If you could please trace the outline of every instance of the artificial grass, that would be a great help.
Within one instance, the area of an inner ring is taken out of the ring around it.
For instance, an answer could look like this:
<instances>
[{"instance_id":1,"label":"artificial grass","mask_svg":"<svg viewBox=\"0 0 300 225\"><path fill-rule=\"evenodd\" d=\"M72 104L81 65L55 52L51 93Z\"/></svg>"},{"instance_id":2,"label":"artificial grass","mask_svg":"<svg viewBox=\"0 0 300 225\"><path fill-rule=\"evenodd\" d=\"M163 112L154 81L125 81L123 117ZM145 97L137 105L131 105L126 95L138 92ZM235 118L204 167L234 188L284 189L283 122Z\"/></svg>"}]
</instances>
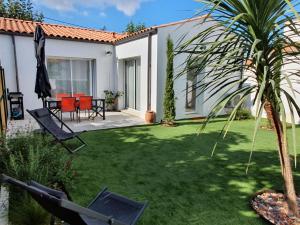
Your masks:
<instances>
[{"instance_id":1,"label":"artificial grass","mask_svg":"<svg viewBox=\"0 0 300 225\"><path fill-rule=\"evenodd\" d=\"M181 121L177 127L148 126L88 132L82 135L88 144L87 148L83 149L74 156L74 167L76 171L75 186L71 192L73 199L81 205L86 205L106 185L110 190L140 201L149 200L149 205L139 224L144 225L203 225L215 225L266 224L263 220L257 217L249 205L250 198L256 192L264 188L283 189L275 137L272 131L260 130L257 139L256 148L248 175L244 174L249 156L254 124L252 120L234 122L231 131L225 140L221 140L215 152L215 156L211 158L212 149L224 123L221 119L212 122L203 134L197 136L200 121ZM295 172L295 184L300 189L300 181L299 172Z\"/></svg>"}]
</instances>

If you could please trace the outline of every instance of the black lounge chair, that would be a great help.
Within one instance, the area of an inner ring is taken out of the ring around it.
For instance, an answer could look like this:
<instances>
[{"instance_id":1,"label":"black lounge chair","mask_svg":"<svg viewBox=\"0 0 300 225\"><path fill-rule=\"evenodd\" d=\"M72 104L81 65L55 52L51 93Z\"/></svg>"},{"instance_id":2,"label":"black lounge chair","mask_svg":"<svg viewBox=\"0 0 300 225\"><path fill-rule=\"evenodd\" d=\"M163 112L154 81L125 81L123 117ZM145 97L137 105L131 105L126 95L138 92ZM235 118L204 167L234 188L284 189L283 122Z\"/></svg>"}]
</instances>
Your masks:
<instances>
[{"instance_id":1,"label":"black lounge chair","mask_svg":"<svg viewBox=\"0 0 300 225\"><path fill-rule=\"evenodd\" d=\"M140 203L114 193L110 192L106 189L99 193L95 199L90 204L87 208L82 207L68 200L66 194L63 192L51 189L35 182L31 181L28 184L2 174L1 178L1 182L17 186L25 190L46 210L56 217L71 225L132 225L136 224L147 205L147 203Z\"/></svg>"},{"instance_id":2,"label":"black lounge chair","mask_svg":"<svg viewBox=\"0 0 300 225\"><path fill-rule=\"evenodd\" d=\"M41 108L39 109L31 110L27 110L27 111L38 123L41 126L43 130L48 132L49 133L71 153L74 153L84 147L87 144L78 136L83 132L74 132L60 119L52 112L49 109L45 108ZM80 141L82 145L76 148L77 149L72 149L62 142L75 138ZM60 126L57 124L53 118L55 118L60 124ZM62 128L65 127L69 132L66 131Z\"/></svg>"}]
</instances>

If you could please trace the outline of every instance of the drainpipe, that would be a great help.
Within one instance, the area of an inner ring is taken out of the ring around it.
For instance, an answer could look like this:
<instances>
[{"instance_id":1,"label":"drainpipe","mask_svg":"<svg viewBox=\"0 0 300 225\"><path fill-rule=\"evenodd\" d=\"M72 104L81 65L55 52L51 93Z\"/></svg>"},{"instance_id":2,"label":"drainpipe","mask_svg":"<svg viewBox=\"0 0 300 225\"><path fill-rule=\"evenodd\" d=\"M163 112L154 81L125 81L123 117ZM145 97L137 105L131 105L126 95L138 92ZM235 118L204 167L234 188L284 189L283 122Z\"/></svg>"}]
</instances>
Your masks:
<instances>
[{"instance_id":1,"label":"drainpipe","mask_svg":"<svg viewBox=\"0 0 300 225\"><path fill-rule=\"evenodd\" d=\"M147 111L151 111L151 79L152 63L152 32L149 32L148 37L148 65L147 84Z\"/></svg>"},{"instance_id":2,"label":"drainpipe","mask_svg":"<svg viewBox=\"0 0 300 225\"><path fill-rule=\"evenodd\" d=\"M15 68L16 74L16 78L17 92L21 91L20 90L19 85L19 81L18 66L17 55L16 51L15 36L13 35L11 35L12 39L13 48L14 56Z\"/></svg>"}]
</instances>

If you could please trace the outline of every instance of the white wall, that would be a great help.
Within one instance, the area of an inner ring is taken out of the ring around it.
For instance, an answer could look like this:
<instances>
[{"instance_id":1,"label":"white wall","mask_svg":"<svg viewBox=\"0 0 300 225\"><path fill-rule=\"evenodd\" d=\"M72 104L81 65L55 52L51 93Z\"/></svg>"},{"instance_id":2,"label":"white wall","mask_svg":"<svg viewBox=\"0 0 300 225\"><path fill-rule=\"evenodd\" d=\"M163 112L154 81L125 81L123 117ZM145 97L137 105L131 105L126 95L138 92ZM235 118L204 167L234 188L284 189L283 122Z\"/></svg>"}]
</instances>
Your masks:
<instances>
[{"instance_id":1,"label":"white wall","mask_svg":"<svg viewBox=\"0 0 300 225\"><path fill-rule=\"evenodd\" d=\"M290 60L293 60L294 62L284 66L282 70L283 70L283 73L288 74L294 73L298 74L297 76L293 76L289 77L290 80L292 84L292 88L297 91L292 91L290 87L285 80L284 84L282 84L282 88L288 92L294 99L299 107L300 107L300 93L299 95L300 90L299 75L300 68L300 64L299 55L297 58L291 56ZM288 28L286 28L285 32L286 35L290 36L291 39L296 42L300 42L300 35L296 34ZM300 124L300 118L295 109L294 112L294 118L296 123ZM287 118L288 122L291 122L292 120L291 114L289 110L287 112ZM285 98L284 100L284 104L286 109L289 109L289 106ZM300 30L300 24L297 24L297 29Z\"/></svg>"},{"instance_id":2,"label":"white wall","mask_svg":"<svg viewBox=\"0 0 300 225\"><path fill-rule=\"evenodd\" d=\"M289 76L290 82L291 80L292 89L285 79L282 83L282 87L285 91L289 93L291 97L293 97L297 105L300 107L300 93L299 95L300 90L299 75ZM295 58L291 58L291 60L294 60L294 63L292 63L283 67L283 73L287 73L285 74L292 73L300 73L297 71L300 71L300 60L298 60ZM292 122L292 115L289 108L289 105L286 99L284 97L283 99L284 105L287 110L286 109L287 116L287 120L288 122ZM300 118L296 110L295 109L293 110L294 114L294 119L296 123L300 124ZM282 96L284 96L283 93Z\"/></svg>"},{"instance_id":3,"label":"white wall","mask_svg":"<svg viewBox=\"0 0 300 225\"><path fill-rule=\"evenodd\" d=\"M15 65L14 61L15 63L13 52L13 46L12 37L8 35L0 35L0 62L1 66L5 69L6 85L12 93L13 92L17 91L16 78Z\"/></svg>"},{"instance_id":4,"label":"white wall","mask_svg":"<svg viewBox=\"0 0 300 225\"><path fill-rule=\"evenodd\" d=\"M158 75L157 84L157 88L158 92L157 97L157 119L159 120L163 118L163 99L165 87L166 76L167 54L166 55L167 47L167 39L169 34L174 43L174 48L178 47L180 39L181 41L190 40L194 36L200 31L205 29L212 24L209 22L200 25L201 20L196 20L177 25L169 26L158 29L158 46L157 48L159 52L157 62L158 60L157 77ZM182 76L174 80L174 87L176 99L176 118L179 119L196 116L206 116L211 107L212 102L203 103L205 97L202 93L196 100L196 109L194 113L186 112L185 105L186 91L185 93L186 85L186 76ZM188 55L181 54L174 57L174 77L183 69L182 65L186 60ZM182 40L183 34L186 37ZM197 78L199 79L201 75Z\"/></svg>"},{"instance_id":5,"label":"white wall","mask_svg":"<svg viewBox=\"0 0 300 225\"><path fill-rule=\"evenodd\" d=\"M114 89L116 77L114 61L115 55L106 55L107 50L114 53L114 47L110 45L82 42L51 39L46 39L46 57L58 57L94 59L96 60L96 77L97 97L104 97L103 91L107 89ZM31 37L16 36L16 49L18 65L20 90L24 95L24 109L34 109L42 106L40 99L39 101L34 91L36 72L36 61L34 53L34 49L33 38ZM13 53L11 38L6 35L0 35L0 45L6 47L0 50L0 58L5 71L7 86L11 91L15 91L16 88Z\"/></svg>"},{"instance_id":6,"label":"white wall","mask_svg":"<svg viewBox=\"0 0 300 225\"><path fill-rule=\"evenodd\" d=\"M118 63L118 91L124 91L124 79L125 75L124 66L125 60L132 58L140 58L140 67L141 71L140 72L141 77L140 82L140 88L141 110L133 112L140 117L144 119L145 113L147 110L147 98L148 76L148 36L140 39L118 45L116 47L116 55ZM152 110L156 112L156 84L157 52L157 35L153 35L152 38L152 80L151 78L152 87L151 100ZM124 109L124 95L119 101L119 106Z\"/></svg>"},{"instance_id":7,"label":"white wall","mask_svg":"<svg viewBox=\"0 0 300 225\"><path fill-rule=\"evenodd\" d=\"M292 84L292 88L296 91L291 90L290 86L284 78L284 80L281 84L281 87L291 95L294 99L297 105L300 106L300 96L299 92L300 90L299 75L295 76L290 76L289 78ZM297 75L299 70L300 72L300 60L298 60L295 56L294 59L291 55L291 60L295 61L294 62L284 66L282 69L282 73L284 74L297 73ZM286 111L286 116L287 122L291 123L292 121L292 117L290 111L289 106L285 97L283 93L281 94L282 98ZM287 35L294 41L299 42L300 40L300 36L292 31L288 28L286 28L285 33ZM300 118L295 109L294 112L294 117L295 123L300 124ZM256 112L257 104L256 105L252 107L252 114L256 116ZM263 115L265 119L267 116L266 112L264 110ZM253 93L251 97L252 103L253 101L255 96ZM252 81L248 83L251 84L256 84L256 81ZM300 30L300 24L296 27ZM249 73L246 70L246 74Z\"/></svg>"}]
</instances>

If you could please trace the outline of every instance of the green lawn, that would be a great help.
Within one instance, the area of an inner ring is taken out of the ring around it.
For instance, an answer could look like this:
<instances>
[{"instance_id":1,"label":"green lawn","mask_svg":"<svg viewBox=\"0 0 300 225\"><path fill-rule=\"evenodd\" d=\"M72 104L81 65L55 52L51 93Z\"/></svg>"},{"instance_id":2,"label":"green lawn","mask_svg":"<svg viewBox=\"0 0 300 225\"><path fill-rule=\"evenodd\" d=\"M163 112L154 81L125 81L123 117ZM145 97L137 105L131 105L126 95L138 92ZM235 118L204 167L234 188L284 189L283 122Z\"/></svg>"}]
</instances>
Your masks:
<instances>
[{"instance_id":1,"label":"green lawn","mask_svg":"<svg viewBox=\"0 0 300 225\"><path fill-rule=\"evenodd\" d=\"M278 157L276 147L276 139L271 131L261 130L257 139L256 149L249 173L245 174L246 163L249 157L254 121L245 121L235 122L227 138L219 143L215 156L210 158L212 147L217 139L220 128L224 125L224 121L218 120L211 123L205 133L198 136L197 131L200 122L190 121L182 121L178 127L174 128L161 127L160 125L89 132L82 135L89 146L74 155L74 166L77 172L74 189L70 192L75 201L82 205L86 205L98 192L102 188L106 186L112 191L117 192L140 201L149 200L149 205L139 223L141 225L203 225L219 225L266 224L253 213L249 206L249 201L253 193L264 188L282 189L282 182L280 174ZM300 189L300 173L295 174L296 183Z\"/></svg>"}]
</instances>

